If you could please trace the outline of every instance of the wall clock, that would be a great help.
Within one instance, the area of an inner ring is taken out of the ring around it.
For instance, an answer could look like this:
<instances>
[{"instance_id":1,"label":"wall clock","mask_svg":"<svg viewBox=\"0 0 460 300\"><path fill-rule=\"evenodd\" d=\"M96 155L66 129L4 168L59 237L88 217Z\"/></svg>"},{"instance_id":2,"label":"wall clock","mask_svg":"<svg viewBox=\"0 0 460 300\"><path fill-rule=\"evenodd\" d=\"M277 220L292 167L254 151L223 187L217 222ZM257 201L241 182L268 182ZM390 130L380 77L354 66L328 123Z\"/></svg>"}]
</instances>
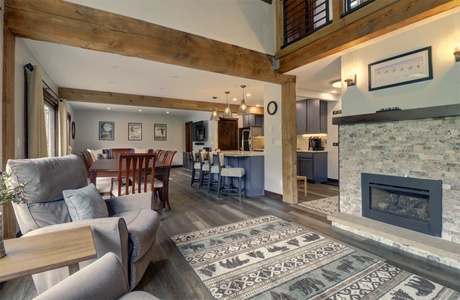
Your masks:
<instances>
[{"instance_id":1,"label":"wall clock","mask_svg":"<svg viewBox=\"0 0 460 300\"><path fill-rule=\"evenodd\" d=\"M268 114L273 115L276 113L277 109L277 103L274 101L270 101L267 106L267 110Z\"/></svg>"},{"instance_id":2,"label":"wall clock","mask_svg":"<svg viewBox=\"0 0 460 300\"><path fill-rule=\"evenodd\" d=\"M76 131L75 126L75 122L72 122L71 125L71 131L72 139L75 139L76 132L74 131Z\"/></svg>"}]
</instances>

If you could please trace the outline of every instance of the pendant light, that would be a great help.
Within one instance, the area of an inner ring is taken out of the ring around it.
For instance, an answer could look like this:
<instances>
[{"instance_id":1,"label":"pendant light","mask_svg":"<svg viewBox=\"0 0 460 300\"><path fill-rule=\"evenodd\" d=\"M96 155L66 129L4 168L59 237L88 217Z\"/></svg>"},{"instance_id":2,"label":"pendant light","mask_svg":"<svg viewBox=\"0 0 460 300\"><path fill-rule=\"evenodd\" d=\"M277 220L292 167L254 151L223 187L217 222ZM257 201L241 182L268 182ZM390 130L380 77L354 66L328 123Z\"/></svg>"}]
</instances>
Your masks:
<instances>
[{"instance_id":1,"label":"pendant light","mask_svg":"<svg viewBox=\"0 0 460 300\"><path fill-rule=\"evenodd\" d=\"M224 93L227 94L227 100L225 110L224 108L223 118L233 118L232 114L228 101L228 94L231 92L227 91Z\"/></svg>"},{"instance_id":2,"label":"pendant light","mask_svg":"<svg viewBox=\"0 0 460 300\"><path fill-rule=\"evenodd\" d=\"M216 106L216 102L215 102L217 97L215 96L213 97L214 101L214 105L211 115L210 120L213 121L218 121L218 114Z\"/></svg>"},{"instance_id":3,"label":"pendant light","mask_svg":"<svg viewBox=\"0 0 460 300\"><path fill-rule=\"evenodd\" d=\"M245 89L246 85L241 85L241 87L243 90L243 99L241 100L241 104L240 106L237 114L240 115L249 115L248 107L245 102L244 95L244 87Z\"/></svg>"}]
</instances>

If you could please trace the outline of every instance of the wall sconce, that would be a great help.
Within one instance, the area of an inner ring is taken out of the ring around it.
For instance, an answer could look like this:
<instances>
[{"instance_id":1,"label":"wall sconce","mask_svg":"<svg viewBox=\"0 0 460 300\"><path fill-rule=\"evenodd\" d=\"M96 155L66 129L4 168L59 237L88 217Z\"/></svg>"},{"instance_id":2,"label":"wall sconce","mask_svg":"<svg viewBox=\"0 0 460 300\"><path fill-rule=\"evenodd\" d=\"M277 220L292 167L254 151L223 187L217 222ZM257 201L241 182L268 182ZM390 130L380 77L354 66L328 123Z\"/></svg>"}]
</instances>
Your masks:
<instances>
[{"instance_id":1,"label":"wall sconce","mask_svg":"<svg viewBox=\"0 0 460 300\"><path fill-rule=\"evenodd\" d=\"M454 53L455 61L456 62L460 62L460 39L456 42L455 47L455 49L453 55Z\"/></svg>"},{"instance_id":2,"label":"wall sconce","mask_svg":"<svg viewBox=\"0 0 460 300\"><path fill-rule=\"evenodd\" d=\"M356 74L351 74L353 75L348 75L348 78L343 81L346 82L347 86L348 87L357 85L356 84Z\"/></svg>"}]
</instances>

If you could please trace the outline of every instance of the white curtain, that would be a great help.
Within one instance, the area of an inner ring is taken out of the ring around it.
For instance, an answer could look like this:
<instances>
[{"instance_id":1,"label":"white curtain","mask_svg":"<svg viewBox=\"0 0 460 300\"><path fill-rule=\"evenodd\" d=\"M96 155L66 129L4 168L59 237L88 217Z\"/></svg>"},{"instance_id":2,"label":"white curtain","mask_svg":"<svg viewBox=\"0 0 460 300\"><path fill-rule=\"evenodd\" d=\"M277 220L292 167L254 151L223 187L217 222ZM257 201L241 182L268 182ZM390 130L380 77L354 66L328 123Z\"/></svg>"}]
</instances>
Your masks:
<instances>
[{"instance_id":1,"label":"white curtain","mask_svg":"<svg viewBox=\"0 0 460 300\"><path fill-rule=\"evenodd\" d=\"M67 104L65 99L61 99L59 102L58 107L58 156L65 156L69 154L68 135L69 130L67 127Z\"/></svg>"},{"instance_id":2,"label":"white curtain","mask_svg":"<svg viewBox=\"0 0 460 300\"><path fill-rule=\"evenodd\" d=\"M46 131L45 120L44 103L42 81L41 68L35 64L34 69L31 73L31 77L28 114L28 157L33 158L48 157L47 148Z\"/></svg>"}]
</instances>

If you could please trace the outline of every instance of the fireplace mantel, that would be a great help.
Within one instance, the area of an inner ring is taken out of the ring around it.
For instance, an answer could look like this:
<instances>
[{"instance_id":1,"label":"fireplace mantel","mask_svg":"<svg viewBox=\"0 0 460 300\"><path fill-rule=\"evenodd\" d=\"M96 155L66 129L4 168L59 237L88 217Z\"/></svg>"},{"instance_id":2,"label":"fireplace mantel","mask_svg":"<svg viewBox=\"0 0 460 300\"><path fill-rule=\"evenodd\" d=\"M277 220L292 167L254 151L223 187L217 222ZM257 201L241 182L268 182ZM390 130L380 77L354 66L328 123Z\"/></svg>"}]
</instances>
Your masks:
<instances>
[{"instance_id":1,"label":"fireplace mantel","mask_svg":"<svg viewBox=\"0 0 460 300\"><path fill-rule=\"evenodd\" d=\"M333 118L332 124L337 125L344 125L362 123L397 121L409 120L455 116L460 116L460 104L454 104L452 105L448 105L411 109L403 110L385 111L367 114L339 117Z\"/></svg>"}]
</instances>

